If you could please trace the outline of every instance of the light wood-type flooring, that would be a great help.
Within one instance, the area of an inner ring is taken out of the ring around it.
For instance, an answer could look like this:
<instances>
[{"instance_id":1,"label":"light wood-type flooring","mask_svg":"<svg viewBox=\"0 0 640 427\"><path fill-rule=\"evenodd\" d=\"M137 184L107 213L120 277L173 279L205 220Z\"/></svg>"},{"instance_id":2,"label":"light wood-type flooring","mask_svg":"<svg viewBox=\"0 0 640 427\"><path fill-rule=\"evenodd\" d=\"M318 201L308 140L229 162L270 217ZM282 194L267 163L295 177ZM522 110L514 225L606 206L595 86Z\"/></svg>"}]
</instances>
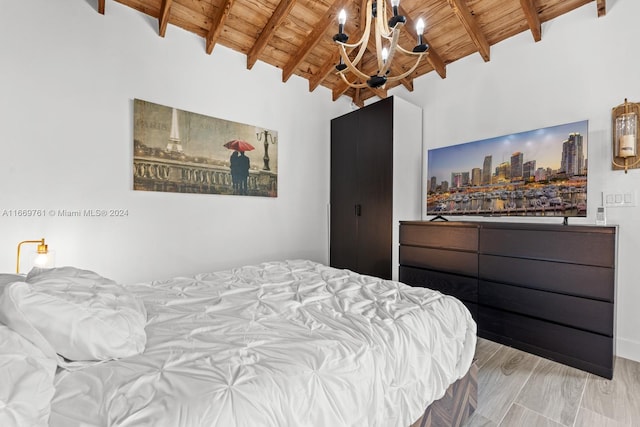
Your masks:
<instances>
[{"instance_id":1,"label":"light wood-type flooring","mask_svg":"<svg viewBox=\"0 0 640 427\"><path fill-rule=\"evenodd\" d=\"M479 338L476 355L479 368L478 379L478 408L463 427L616 427L625 426L640 427L640 363L616 357L613 380L609 380L518 350Z\"/></svg>"}]
</instances>

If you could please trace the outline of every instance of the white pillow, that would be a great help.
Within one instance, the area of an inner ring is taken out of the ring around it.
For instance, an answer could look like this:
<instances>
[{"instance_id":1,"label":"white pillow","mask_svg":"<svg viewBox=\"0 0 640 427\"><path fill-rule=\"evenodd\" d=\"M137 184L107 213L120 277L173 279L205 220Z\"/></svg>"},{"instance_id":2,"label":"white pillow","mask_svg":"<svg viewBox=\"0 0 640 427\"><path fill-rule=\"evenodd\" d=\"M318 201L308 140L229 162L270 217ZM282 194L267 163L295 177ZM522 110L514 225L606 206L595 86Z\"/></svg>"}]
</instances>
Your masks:
<instances>
[{"instance_id":1,"label":"white pillow","mask_svg":"<svg viewBox=\"0 0 640 427\"><path fill-rule=\"evenodd\" d=\"M49 357L56 357L56 353L71 361L101 361L132 356L142 352L146 344L146 311L143 304L122 286L91 271L68 267L49 269L34 269L26 276L26 282L17 282L7 285L0 297L0 320L36 345ZM60 361L60 366L65 366L64 361Z\"/></svg>"},{"instance_id":2,"label":"white pillow","mask_svg":"<svg viewBox=\"0 0 640 427\"><path fill-rule=\"evenodd\" d=\"M50 403L55 391L53 384L56 367L55 361L48 358L34 345L6 326L0 324L0 399L0 425L4 427L35 426L47 426L50 413Z\"/></svg>"}]
</instances>

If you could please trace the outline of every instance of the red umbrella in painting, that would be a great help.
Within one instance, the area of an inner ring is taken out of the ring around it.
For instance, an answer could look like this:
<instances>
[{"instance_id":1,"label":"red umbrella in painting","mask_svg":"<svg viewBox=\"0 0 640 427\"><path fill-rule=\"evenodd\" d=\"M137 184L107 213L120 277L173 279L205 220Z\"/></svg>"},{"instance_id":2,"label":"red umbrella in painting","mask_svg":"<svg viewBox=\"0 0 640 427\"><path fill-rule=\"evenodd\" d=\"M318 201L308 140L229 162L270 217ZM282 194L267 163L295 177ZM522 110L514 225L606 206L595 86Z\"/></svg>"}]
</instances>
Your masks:
<instances>
[{"instance_id":1,"label":"red umbrella in painting","mask_svg":"<svg viewBox=\"0 0 640 427\"><path fill-rule=\"evenodd\" d=\"M224 144L224 147L241 152L250 151L255 149L251 144L243 140L234 139Z\"/></svg>"}]
</instances>

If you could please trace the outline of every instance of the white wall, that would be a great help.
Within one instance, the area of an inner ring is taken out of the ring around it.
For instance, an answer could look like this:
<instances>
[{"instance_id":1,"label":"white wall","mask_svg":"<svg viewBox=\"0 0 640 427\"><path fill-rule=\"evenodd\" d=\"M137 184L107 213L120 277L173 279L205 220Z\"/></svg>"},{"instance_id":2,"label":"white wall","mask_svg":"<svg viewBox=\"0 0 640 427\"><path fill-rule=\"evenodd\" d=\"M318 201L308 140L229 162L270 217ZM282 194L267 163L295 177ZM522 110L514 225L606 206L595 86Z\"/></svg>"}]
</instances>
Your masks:
<instances>
[{"instance_id":1,"label":"white wall","mask_svg":"<svg viewBox=\"0 0 640 427\"><path fill-rule=\"evenodd\" d=\"M250 71L246 70L246 57L219 45L207 56L203 39L169 24L165 38L158 37L156 20L115 2L107 2L106 16L96 13L94 0L33 0L2 2L0 20L0 106L0 272L13 272L18 241L45 237L50 247L56 251L56 265L72 265L90 269L123 282L156 279L284 258L306 258L328 263L329 139L331 118L349 111L348 99L333 103L330 91L322 87L309 94L307 81L293 76L285 86L280 70L260 62ZM278 130L279 181L277 198L181 194L132 191L133 101L134 97L201 114ZM67 210L127 208L128 218L8 217L7 211L18 209Z\"/></svg>"},{"instance_id":2,"label":"white wall","mask_svg":"<svg viewBox=\"0 0 640 427\"><path fill-rule=\"evenodd\" d=\"M448 66L445 80L433 72L415 81L415 92L409 93L402 89L393 91L424 110L424 148L434 148L585 119L589 120L588 158L589 163L588 214L586 219L570 219L570 223L595 223L595 209L600 204L602 191L611 189L633 191L639 196L640 170L632 170L627 174L611 170L611 109L625 100L640 102L640 57L637 53L637 41L640 37L640 3L636 0L609 0L607 15L597 19L596 6L593 2L543 25L541 42L535 43L529 31L491 47L491 62L485 63L477 53ZM608 209L607 223L619 225L617 292L617 352L620 356L640 361L640 317L637 312L640 301L640 283L638 266L640 250L640 207Z\"/></svg>"}]
</instances>

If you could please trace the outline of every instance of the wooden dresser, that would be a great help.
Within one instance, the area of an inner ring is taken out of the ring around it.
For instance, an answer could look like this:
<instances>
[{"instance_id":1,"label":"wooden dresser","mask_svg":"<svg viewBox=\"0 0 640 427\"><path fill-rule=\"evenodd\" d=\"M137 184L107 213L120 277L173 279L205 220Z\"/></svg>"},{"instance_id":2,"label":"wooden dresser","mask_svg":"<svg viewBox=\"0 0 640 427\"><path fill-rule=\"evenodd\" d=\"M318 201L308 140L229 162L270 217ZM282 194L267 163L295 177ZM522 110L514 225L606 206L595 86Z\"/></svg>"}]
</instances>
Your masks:
<instances>
[{"instance_id":1,"label":"wooden dresser","mask_svg":"<svg viewBox=\"0 0 640 427\"><path fill-rule=\"evenodd\" d=\"M617 227L584 226L526 223L473 222L437 222L413 221L400 223L400 280L414 286L429 287L457 297L468 307L477 323L479 336L533 353L608 378L612 378L615 349L615 295Z\"/></svg>"}]
</instances>

